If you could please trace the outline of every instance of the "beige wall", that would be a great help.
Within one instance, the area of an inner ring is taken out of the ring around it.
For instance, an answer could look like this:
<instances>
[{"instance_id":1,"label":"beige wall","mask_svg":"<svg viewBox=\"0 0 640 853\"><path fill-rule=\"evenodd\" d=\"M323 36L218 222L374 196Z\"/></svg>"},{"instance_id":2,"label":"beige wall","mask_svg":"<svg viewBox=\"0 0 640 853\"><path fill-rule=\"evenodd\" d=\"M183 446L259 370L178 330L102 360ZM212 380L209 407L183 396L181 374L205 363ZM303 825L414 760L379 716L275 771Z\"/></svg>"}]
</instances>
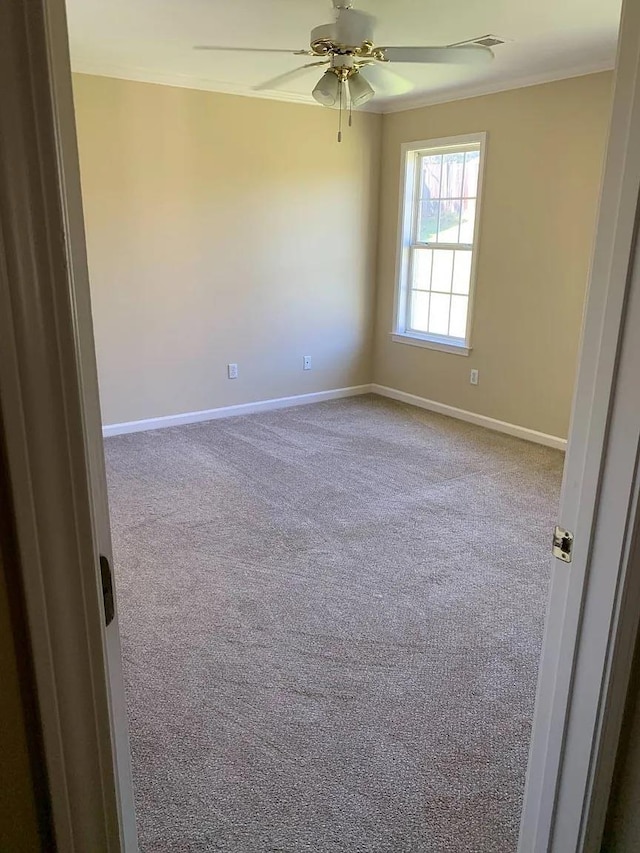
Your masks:
<instances>
[{"instance_id":1,"label":"beige wall","mask_svg":"<svg viewBox=\"0 0 640 853\"><path fill-rule=\"evenodd\" d=\"M336 142L337 112L318 108L77 74L74 83L99 375L104 423L117 423L369 382L374 298L380 129L381 116L358 114L340 146ZM240 379L226 379L226 364L239 363ZM302 355L312 355L312 371L302 372Z\"/></svg>"},{"instance_id":2,"label":"beige wall","mask_svg":"<svg viewBox=\"0 0 640 853\"><path fill-rule=\"evenodd\" d=\"M27 743L26 719L22 703L18 671L18 655L11 627L7 589L2 556L0 551L0 851L10 851L14 853L34 853L41 849L39 840L34 783L31 772Z\"/></svg>"},{"instance_id":3,"label":"beige wall","mask_svg":"<svg viewBox=\"0 0 640 853\"><path fill-rule=\"evenodd\" d=\"M602 73L384 116L359 114L341 146L335 140L337 113L319 108L81 75L74 79L97 350L104 423L116 423L373 382L557 436L566 436L610 105L612 74ZM486 168L471 356L467 358L391 342L394 297L401 142L488 131ZM226 379L227 362L239 363L240 379ZM480 370L480 384L474 388L468 381L472 366ZM302 372L302 355L312 355L313 371Z\"/></svg>"},{"instance_id":4,"label":"beige wall","mask_svg":"<svg viewBox=\"0 0 640 853\"><path fill-rule=\"evenodd\" d=\"M0 851L15 853L35 853L42 849L39 830L36 781L33 774L29 752L28 736L37 736L29 729L35 725L32 714L27 714L27 703L23 702L25 688L30 689L30 652L27 646L27 631L22 617L18 584L19 568L16 563L13 536L13 518L7 469L5 461L2 426L0 422Z\"/></svg>"},{"instance_id":5,"label":"beige wall","mask_svg":"<svg viewBox=\"0 0 640 853\"><path fill-rule=\"evenodd\" d=\"M373 377L375 382L467 410L562 437L567 435L579 337L610 107L612 74L607 72L394 114L384 117L377 317ZM401 143L480 131L488 131L487 152L471 356L465 357L391 342L395 278ZM478 367L481 381L476 388L469 384L469 369Z\"/></svg>"},{"instance_id":6,"label":"beige wall","mask_svg":"<svg viewBox=\"0 0 640 853\"><path fill-rule=\"evenodd\" d=\"M616 764L616 768L612 787L602 848L603 853L623 853L640 850L640 638L636 644L635 660L633 664Z\"/></svg>"}]
</instances>

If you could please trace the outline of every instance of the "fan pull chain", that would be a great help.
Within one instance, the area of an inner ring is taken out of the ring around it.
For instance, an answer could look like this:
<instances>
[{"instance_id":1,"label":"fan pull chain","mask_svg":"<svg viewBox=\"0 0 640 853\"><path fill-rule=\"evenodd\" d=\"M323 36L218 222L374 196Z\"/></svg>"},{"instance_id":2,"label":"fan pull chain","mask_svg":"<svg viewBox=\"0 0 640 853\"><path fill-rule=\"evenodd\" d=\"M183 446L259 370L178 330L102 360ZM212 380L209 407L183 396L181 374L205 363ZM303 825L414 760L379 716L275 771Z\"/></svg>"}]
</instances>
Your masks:
<instances>
[{"instance_id":1,"label":"fan pull chain","mask_svg":"<svg viewBox=\"0 0 640 853\"><path fill-rule=\"evenodd\" d=\"M342 123L343 101L343 92L344 82L340 80L339 95L339 126L337 140L340 144L342 141Z\"/></svg>"}]
</instances>

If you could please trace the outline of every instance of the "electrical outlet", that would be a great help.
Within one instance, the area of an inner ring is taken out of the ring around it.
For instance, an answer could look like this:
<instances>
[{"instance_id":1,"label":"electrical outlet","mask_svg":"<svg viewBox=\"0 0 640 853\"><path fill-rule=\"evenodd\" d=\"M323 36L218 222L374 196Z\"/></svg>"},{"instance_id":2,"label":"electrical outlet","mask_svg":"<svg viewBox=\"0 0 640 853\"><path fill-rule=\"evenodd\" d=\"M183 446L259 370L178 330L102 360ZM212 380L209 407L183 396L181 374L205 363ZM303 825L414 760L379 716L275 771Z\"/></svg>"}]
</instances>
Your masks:
<instances>
[{"instance_id":1,"label":"electrical outlet","mask_svg":"<svg viewBox=\"0 0 640 853\"><path fill-rule=\"evenodd\" d=\"M476 369L472 369L470 372L470 383L473 385L478 385L479 381L479 371Z\"/></svg>"},{"instance_id":2,"label":"electrical outlet","mask_svg":"<svg viewBox=\"0 0 640 853\"><path fill-rule=\"evenodd\" d=\"M238 379L238 367L237 363L229 363L228 366L228 379Z\"/></svg>"},{"instance_id":3,"label":"electrical outlet","mask_svg":"<svg viewBox=\"0 0 640 853\"><path fill-rule=\"evenodd\" d=\"M311 370L311 356L303 356L303 370Z\"/></svg>"}]
</instances>

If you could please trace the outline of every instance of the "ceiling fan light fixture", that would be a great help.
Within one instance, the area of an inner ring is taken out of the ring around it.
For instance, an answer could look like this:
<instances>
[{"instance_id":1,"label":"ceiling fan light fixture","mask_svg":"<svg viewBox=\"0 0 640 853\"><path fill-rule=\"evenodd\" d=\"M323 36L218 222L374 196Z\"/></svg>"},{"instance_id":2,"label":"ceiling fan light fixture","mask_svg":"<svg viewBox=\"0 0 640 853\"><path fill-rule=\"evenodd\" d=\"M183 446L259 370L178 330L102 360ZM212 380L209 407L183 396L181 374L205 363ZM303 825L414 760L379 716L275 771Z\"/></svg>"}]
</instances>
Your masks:
<instances>
[{"instance_id":1,"label":"ceiling fan light fixture","mask_svg":"<svg viewBox=\"0 0 640 853\"><path fill-rule=\"evenodd\" d=\"M342 140L343 113L348 113L348 125L352 125L352 110L363 106L377 94L383 97L401 95L412 89L412 82L388 69L388 63L400 63L426 65L453 65L482 66L494 59L493 47L506 41L490 33L467 41L444 45L411 45L389 46L377 45L374 36L375 17L352 7L356 0L332 0L334 11L334 22L311 29L310 48L293 51L271 46L256 48L201 45L197 48L215 51L237 50L242 52L288 54L298 57L307 56L316 60L280 74L254 87L255 91L275 89L307 73L308 69L323 66L330 66L312 90L314 100L324 106L338 110L338 141Z\"/></svg>"},{"instance_id":2,"label":"ceiling fan light fixture","mask_svg":"<svg viewBox=\"0 0 640 853\"><path fill-rule=\"evenodd\" d=\"M358 107L363 105L373 98L375 94L374 90L367 80L357 71L349 77L349 90L351 102L354 107Z\"/></svg>"},{"instance_id":3,"label":"ceiling fan light fixture","mask_svg":"<svg viewBox=\"0 0 640 853\"><path fill-rule=\"evenodd\" d=\"M323 106L331 107L336 105L338 101L342 83L333 71L329 69L325 72L316 85L312 92L314 99Z\"/></svg>"}]
</instances>

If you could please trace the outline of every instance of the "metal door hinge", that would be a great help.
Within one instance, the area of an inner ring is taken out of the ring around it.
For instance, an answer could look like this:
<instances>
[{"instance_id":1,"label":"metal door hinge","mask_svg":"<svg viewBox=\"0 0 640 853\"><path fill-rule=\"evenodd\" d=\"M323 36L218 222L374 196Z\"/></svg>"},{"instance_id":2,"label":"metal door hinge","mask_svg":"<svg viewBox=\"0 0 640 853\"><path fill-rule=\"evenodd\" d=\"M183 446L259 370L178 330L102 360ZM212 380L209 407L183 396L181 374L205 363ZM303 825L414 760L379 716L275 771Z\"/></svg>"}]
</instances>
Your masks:
<instances>
[{"instance_id":1,"label":"metal door hinge","mask_svg":"<svg viewBox=\"0 0 640 853\"><path fill-rule=\"evenodd\" d=\"M553 555L557 558L567 563L571 562L572 558L574 535L571 531L566 530L556 526L553 537Z\"/></svg>"},{"instance_id":2,"label":"metal door hinge","mask_svg":"<svg viewBox=\"0 0 640 853\"><path fill-rule=\"evenodd\" d=\"M100 555L100 563L102 586L104 608L105 616L105 622L107 626L113 621L115 613L115 608L113 588L112 575L110 564L108 559L104 555Z\"/></svg>"}]
</instances>

